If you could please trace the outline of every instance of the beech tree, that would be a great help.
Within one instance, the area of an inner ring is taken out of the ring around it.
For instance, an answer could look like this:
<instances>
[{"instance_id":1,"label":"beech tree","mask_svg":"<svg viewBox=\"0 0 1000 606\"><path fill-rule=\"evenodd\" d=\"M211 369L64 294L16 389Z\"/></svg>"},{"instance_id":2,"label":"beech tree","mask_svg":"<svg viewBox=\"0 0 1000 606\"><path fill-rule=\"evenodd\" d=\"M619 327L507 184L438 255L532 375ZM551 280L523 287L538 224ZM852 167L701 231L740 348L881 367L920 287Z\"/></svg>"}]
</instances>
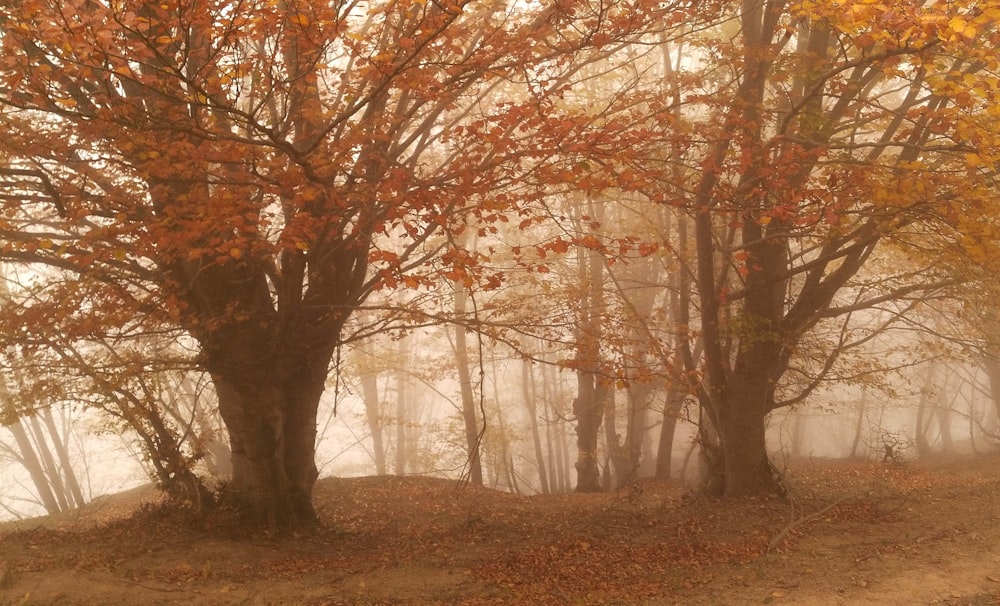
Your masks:
<instances>
[{"instance_id":1,"label":"beech tree","mask_svg":"<svg viewBox=\"0 0 1000 606\"><path fill-rule=\"evenodd\" d=\"M0 3L0 174L3 178L2 257L34 266L48 285L17 310L4 309L6 343L43 345L46 330L84 339L179 327L198 343L197 363L211 374L233 452L232 500L254 520L285 528L312 524L317 406L345 323L354 309L374 290L435 284L434 272L477 280L474 258L460 254L442 257L468 213L489 225L540 192L524 184L546 158L570 156L587 134L617 125L579 120L568 133L556 101L581 83L580 66L612 54L661 24L683 20L679 9L652 2L575 0L510 7L502 2L191 0L137 1L21 0ZM502 86L523 91L510 101L494 93Z\"/></svg>"},{"instance_id":2,"label":"beech tree","mask_svg":"<svg viewBox=\"0 0 1000 606\"><path fill-rule=\"evenodd\" d=\"M881 249L918 250L937 234L968 230L979 221L967 208L994 209L974 178L995 159L998 139L986 116L995 112L997 21L1000 11L994 4L865 2L830 3L770 1L728 4L729 21L694 52L708 67L700 84L684 90L692 147L684 157L689 167L676 203L691 210L697 257L695 281L704 364L688 368L701 379L694 384L720 437L715 473L725 496L741 496L782 490L766 454L765 431L768 412L797 400L816 384L800 380L797 393L788 393L790 375L799 371L805 336L819 325L889 301L908 301L946 285L930 268L872 267ZM818 372L836 362L833 350Z\"/></svg>"}]
</instances>

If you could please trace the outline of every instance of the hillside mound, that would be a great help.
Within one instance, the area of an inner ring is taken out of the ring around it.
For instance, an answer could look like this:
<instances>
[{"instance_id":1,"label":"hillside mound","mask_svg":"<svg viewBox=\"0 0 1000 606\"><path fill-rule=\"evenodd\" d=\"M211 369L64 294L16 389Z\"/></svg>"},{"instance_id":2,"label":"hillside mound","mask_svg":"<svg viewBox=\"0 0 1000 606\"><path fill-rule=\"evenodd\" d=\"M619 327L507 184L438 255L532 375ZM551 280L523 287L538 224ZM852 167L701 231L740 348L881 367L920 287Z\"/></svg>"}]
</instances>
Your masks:
<instances>
[{"instance_id":1,"label":"hillside mound","mask_svg":"<svg viewBox=\"0 0 1000 606\"><path fill-rule=\"evenodd\" d=\"M5 525L0 536L0 604L212 604L394 605L413 604L803 604L1000 604L1000 456L991 455L904 465L885 465L861 462L799 461L789 471L790 500L763 499L727 502L690 493L674 484L643 481L611 494L519 496L433 478L411 477L332 478L317 483L315 499L324 526L308 536L276 537L235 532L211 517L197 518L157 506L149 489L107 500L104 508L76 518L42 519Z\"/></svg>"}]
</instances>

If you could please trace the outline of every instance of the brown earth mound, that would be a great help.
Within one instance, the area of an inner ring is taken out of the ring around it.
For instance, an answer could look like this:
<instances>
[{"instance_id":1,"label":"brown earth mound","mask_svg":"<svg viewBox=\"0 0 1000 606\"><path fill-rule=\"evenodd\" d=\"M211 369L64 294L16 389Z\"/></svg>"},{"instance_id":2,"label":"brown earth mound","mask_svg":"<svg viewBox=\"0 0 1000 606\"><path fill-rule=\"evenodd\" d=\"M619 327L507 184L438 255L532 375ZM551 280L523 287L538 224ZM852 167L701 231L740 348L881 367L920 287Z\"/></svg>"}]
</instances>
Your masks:
<instances>
[{"instance_id":1,"label":"brown earth mound","mask_svg":"<svg viewBox=\"0 0 1000 606\"><path fill-rule=\"evenodd\" d=\"M233 604L373 605L378 604L663 604L921 604L980 605L1000 603L1000 455L905 465L801 461L789 471L792 499L725 502L687 493L677 485L643 482L611 494L522 497L437 479L382 477L321 480L314 496L325 527L308 537L245 536L212 517L193 519L155 505L156 495L146 488L104 500L74 515L0 526L0 604L40 605Z\"/></svg>"}]
</instances>

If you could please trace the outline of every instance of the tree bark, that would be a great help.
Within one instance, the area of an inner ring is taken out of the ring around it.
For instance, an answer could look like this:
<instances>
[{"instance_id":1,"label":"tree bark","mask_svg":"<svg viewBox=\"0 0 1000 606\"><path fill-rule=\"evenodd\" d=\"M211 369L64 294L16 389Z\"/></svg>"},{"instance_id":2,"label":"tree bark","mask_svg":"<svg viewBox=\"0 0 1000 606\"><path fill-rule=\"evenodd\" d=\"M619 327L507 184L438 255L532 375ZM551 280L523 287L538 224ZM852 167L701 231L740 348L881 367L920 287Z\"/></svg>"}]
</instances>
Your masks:
<instances>
[{"instance_id":1,"label":"tree bark","mask_svg":"<svg viewBox=\"0 0 1000 606\"><path fill-rule=\"evenodd\" d=\"M983 364L989 381L990 393L991 399L998 418L1000 418L1000 359L993 357L988 357Z\"/></svg>"},{"instance_id":2,"label":"tree bark","mask_svg":"<svg viewBox=\"0 0 1000 606\"><path fill-rule=\"evenodd\" d=\"M857 406L857 416L850 454L850 458L854 458L858 456L858 450L861 440L864 422L866 416L867 404L867 389L863 387Z\"/></svg>"},{"instance_id":3,"label":"tree bark","mask_svg":"<svg viewBox=\"0 0 1000 606\"><path fill-rule=\"evenodd\" d=\"M577 372L578 394L573 403L573 410L577 420L576 432L577 436L577 459L575 466L577 473L576 492L600 492L602 487L597 457L598 449L598 437L603 417L603 407L601 391L598 387L596 378L590 373L582 370Z\"/></svg>"},{"instance_id":4,"label":"tree bark","mask_svg":"<svg viewBox=\"0 0 1000 606\"><path fill-rule=\"evenodd\" d=\"M724 459L724 497L735 498L765 494L783 494L783 489L768 458L765 440L767 410L757 393L752 390L742 390L738 381L733 384L726 413L720 416L719 431Z\"/></svg>"},{"instance_id":5,"label":"tree bark","mask_svg":"<svg viewBox=\"0 0 1000 606\"><path fill-rule=\"evenodd\" d=\"M378 376L374 370L368 370L361 375L361 385L367 420L372 437L373 460L375 464L377 475L386 475L386 462L383 435L382 417L378 386Z\"/></svg>"},{"instance_id":6,"label":"tree bark","mask_svg":"<svg viewBox=\"0 0 1000 606\"><path fill-rule=\"evenodd\" d=\"M68 494L59 469L45 436L37 415L31 415L28 419L37 452L43 468L48 478L48 483L52 490L61 511L68 511L71 507L71 498Z\"/></svg>"},{"instance_id":7,"label":"tree bark","mask_svg":"<svg viewBox=\"0 0 1000 606\"><path fill-rule=\"evenodd\" d=\"M230 498L255 524L265 523L272 528L291 528L313 525L318 521L312 503L312 492L318 473L315 463L315 448L318 406L325 384L328 363L333 354L331 350L313 358L303 358L296 364L270 364L248 369L240 375L215 371L212 375L219 401L219 409L229 431L233 468Z\"/></svg>"},{"instance_id":8,"label":"tree bark","mask_svg":"<svg viewBox=\"0 0 1000 606\"><path fill-rule=\"evenodd\" d=\"M668 385L665 404L663 412L657 452L655 477L660 480L669 480L672 473L673 450L677 421L685 402L684 390L681 384L673 382Z\"/></svg>"},{"instance_id":9,"label":"tree bark","mask_svg":"<svg viewBox=\"0 0 1000 606\"><path fill-rule=\"evenodd\" d=\"M483 476L481 458L479 428L466 339L466 327L462 324L456 324L455 329L455 349L462 403L462 411L468 455L469 477L472 484L483 486ZM462 284L456 283L454 287L454 304L456 317L463 321L467 311L468 292Z\"/></svg>"},{"instance_id":10,"label":"tree bark","mask_svg":"<svg viewBox=\"0 0 1000 606\"><path fill-rule=\"evenodd\" d=\"M28 472L45 509L48 514L58 513L60 509L40 461L20 420L16 420L7 427L12 432L18 447L22 464Z\"/></svg>"},{"instance_id":11,"label":"tree bark","mask_svg":"<svg viewBox=\"0 0 1000 606\"><path fill-rule=\"evenodd\" d=\"M412 447L408 427L411 422L406 390L406 375L402 367L396 370L395 380L396 386L396 436L394 470L395 475L401 476L405 474L410 461L409 452ZM400 341L401 360L405 362L408 358L408 352L403 344L404 339Z\"/></svg>"},{"instance_id":12,"label":"tree bark","mask_svg":"<svg viewBox=\"0 0 1000 606\"><path fill-rule=\"evenodd\" d=\"M931 450L931 446L927 438L927 432L929 423L928 419L927 410L931 402L938 399L936 395L937 389L935 382L938 374L939 364L935 363L931 363L925 374L924 383L916 413L915 444L919 458L929 454Z\"/></svg>"},{"instance_id":13,"label":"tree bark","mask_svg":"<svg viewBox=\"0 0 1000 606\"><path fill-rule=\"evenodd\" d=\"M69 456L66 437L60 435L51 411L51 406L45 406L41 413L45 424L56 451L62 473L62 478L76 507L81 507L85 504L85 500Z\"/></svg>"},{"instance_id":14,"label":"tree bark","mask_svg":"<svg viewBox=\"0 0 1000 606\"><path fill-rule=\"evenodd\" d=\"M601 377L602 363L600 350L604 303L603 280L603 258L599 252L577 245L578 281L580 292L580 304L576 311L575 344L575 364L577 383L577 396L573 402L573 410L577 420L577 492L597 492L601 490L601 482L598 459L598 437L605 411L605 399L609 393L606 379ZM579 238L585 235L582 224L582 216L585 212L599 222L603 220L603 206L588 199L587 209L582 204L573 206L575 232Z\"/></svg>"},{"instance_id":15,"label":"tree bark","mask_svg":"<svg viewBox=\"0 0 1000 606\"><path fill-rule=\"evenodd\" d=\"M533 444L540 489L542 494L550 494L548 476L546 469L546 461L543 455L542 443L538 425L538 416L537 405L531 373L531 364L526 358L521 364L522 394L527 408Z\"/></svg>"}]
</instances>

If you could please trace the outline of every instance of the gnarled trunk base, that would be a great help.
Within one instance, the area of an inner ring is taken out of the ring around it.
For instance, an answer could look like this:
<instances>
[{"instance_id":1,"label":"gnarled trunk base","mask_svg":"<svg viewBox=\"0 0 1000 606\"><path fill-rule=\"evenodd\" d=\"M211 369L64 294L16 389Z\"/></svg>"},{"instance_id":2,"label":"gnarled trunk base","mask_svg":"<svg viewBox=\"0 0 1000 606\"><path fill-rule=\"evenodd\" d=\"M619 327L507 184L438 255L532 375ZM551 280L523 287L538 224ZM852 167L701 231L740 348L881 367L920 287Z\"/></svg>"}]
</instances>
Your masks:
<instances>
[{"instance_id":1,"label":"gnarled trunk base","mask_svg":"<svg viewBox=\"0 0 1000 606\"><path fill-rule=\"evenodd\" d=\"M269 381L259 379L238 384L231 380L216 376L215 383L219 398L219 408L229 432L232 453L233 475L225 500L240 511L248 524L265 526L274 530L314 526L318 520L312 504L312 490L318 475L315 459L316 420L320 391L304 389L302 383Z\"/></svg>"},{"instance_id":2,"label":"gnarled trunk base","mask_svg":"<svg viewBox=\"0 0 1000 606\"><path fill-rule=\"evenodd\" d=\"M720 417L719 435L721 442L721 454L722 494L725 498L737 498L757 496L784 496L786 492L780 474L770 461L767 453L765 437L767 413L763 406L749 397L733 397L725 414Z\"/></svg>"}]
</instances>

